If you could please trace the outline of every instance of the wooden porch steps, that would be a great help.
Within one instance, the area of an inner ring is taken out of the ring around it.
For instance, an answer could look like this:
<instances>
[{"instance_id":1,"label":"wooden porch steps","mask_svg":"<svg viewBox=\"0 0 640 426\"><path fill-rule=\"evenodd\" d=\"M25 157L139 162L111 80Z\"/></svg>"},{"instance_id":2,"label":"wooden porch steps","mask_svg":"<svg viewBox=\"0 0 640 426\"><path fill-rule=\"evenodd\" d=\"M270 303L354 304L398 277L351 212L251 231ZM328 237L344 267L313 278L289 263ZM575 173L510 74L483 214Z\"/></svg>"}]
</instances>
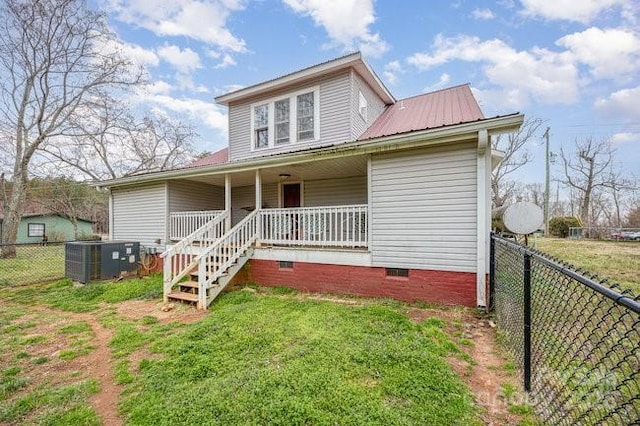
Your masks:
<instances>
[{"instance_id":1,"label":"wooden porch steps","mask_svg":"<svg viewBox=\"0 0 640 426\"><path fill-rule=\"evenodd\" d=\"M198 294L196 293L191 293L180 291L173 291L166 296L171 300L181 301L184 302L197 303L198 301Z\"/></svg>"},{"instance_id":2,"label":"wooden porch steps","mask_svg":"<svg viewBox=\"0 0 640 426\"><path fill-rule=\"evenodd\" d=\"M218 278L218 279L209 285L206 290L206 305L208 306L222 291L245 264L252 255L253 250L249 249L235 262L228 267ZM175 289L166 295L168 301L176 301L197 304L199 303L199 284L198 286L199 275L197 267L188 274L189 280L180 282L175 285Z\"/></svg>"}]
</instances>

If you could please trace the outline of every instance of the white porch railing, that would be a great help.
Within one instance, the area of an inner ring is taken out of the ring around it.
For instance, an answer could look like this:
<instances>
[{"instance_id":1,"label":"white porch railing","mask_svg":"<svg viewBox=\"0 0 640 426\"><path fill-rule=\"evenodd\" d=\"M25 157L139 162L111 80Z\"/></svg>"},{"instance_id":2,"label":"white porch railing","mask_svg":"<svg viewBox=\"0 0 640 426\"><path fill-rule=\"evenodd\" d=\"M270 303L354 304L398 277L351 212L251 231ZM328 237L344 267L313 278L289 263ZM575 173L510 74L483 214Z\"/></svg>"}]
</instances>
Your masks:
<instances>
[{"instance_id":1,"label":"white porch railing","mask_svg":"<svg viewBox=\"0 0 640 426\"><path fill-rule=\"evenodd\" d=\"M173 286L190 272L193 267L197 264L197 256L207 248L212 246L225 232L225 223L230 214L224 211L219 214L182 240L168 249L161 255L164 259L163 281L164 283L164 295L168 294Z\"/></svg>"},{"instance_id":2,"label":"white porch railing","mask_svg":"<svg viewBox=\"0 0 640 426\"><path fill-rule=\"evenodd\" d=\"M263 243L270 244L299 245L343 247L366 247L368 243L367 235L368 223L368 205L349 205L345 206L266 209L260 210L261 220L261 234L258 239Z\"/></svg>"},{"instance_id":3,"label":"white porch railing","mask_svg":"<svg viewBox=\"0 0 640 426\"><path fill-rule=\"evenodd\" d=\"M257 219L260 211L253 211L195 259L198 261L198 285L199 295L198 305L206 309L207 303L207 288L225 273L229 267L249 249L257 239Z\"/></svg>"},{"instance_id":4,"label":"white porch railing","mask_svg":"<svg viewBox=\"0 0 640 426\"><path fill-rule=\"evenodd\" d=\"M223 210L211 210L209 211L194 211L174 212L170 213L169 220L169 238L172 240L182 240L198 229L225 211Z\"/></svg>"}]
</instances>

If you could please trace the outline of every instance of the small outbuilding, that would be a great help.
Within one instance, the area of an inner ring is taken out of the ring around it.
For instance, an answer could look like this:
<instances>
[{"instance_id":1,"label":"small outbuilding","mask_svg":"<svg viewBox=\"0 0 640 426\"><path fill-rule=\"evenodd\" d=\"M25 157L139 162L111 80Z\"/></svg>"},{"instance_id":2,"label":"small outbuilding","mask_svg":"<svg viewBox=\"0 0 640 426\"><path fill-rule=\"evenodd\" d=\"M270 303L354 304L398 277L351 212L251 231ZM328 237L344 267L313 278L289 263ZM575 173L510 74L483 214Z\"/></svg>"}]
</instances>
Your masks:
<instances>
[{"instance_id":1,"label":"small outbuilding","mask_svg":"<svg viewBox=\"0 0 640 426\"><path fill-rule=\"evenodd\" d=\"M86 237L92 235L92 228L93 222L89 220L77 218L77 234L73 223L70 219L62 215L53 213L44 213L42 214L29 214L23 215L18 230L16 243L40 243L44 241L72 241L82 236ZM4 217L0 215L0 235L2 231L3 221Z\"/></svg>"}]
</instances>

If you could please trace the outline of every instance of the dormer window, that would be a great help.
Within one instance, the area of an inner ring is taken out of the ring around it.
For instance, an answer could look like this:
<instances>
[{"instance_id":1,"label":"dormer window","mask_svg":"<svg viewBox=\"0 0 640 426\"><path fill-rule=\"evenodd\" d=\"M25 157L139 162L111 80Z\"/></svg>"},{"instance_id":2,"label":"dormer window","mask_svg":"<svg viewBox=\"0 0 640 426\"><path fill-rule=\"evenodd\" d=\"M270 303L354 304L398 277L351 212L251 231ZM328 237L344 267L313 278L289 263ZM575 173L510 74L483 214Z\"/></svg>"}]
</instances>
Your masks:
<instances>
[{"instance_id":1,"label":"dormer window","mask_svg":"<svg viewBox=\"0 0 640 426\"><path fill-rule=\"evenodd\" d=\"M288 98L274 102L275 112L275 141L276 145L288 143L290 142L290 101Z\"/></svg>"},{"instance_id":2,"label":"dormer window","mask_svg":"<svg viewBox=\"0 0 640 426\"><path fill-rule=\"evenodd\" d=\"M298 139L299 141L303 140L314 139L314 92L302 94L297 96L297 127Z\"/></svg>"},{"instance_id":3,"label":"dormer window","mask_svg":"<svg viewBox=\"0 0 640 426\"><path fill-rule=\"evenodd\" d=\"M269 104L263 104L254 107L254 136L255 148L263 148L269 146Z\"/></svg>"},{"instance_id":4,"label":"dormer window","mask_svg":"<svg viewBox=\"0 0 640 426\"><path fill-rule=\"evenodd\" d=\"M312 87L289 94L287 97L279 97L251 105L251 132L252 138L251 142L252 150L260 150L300 142L312 142L317 140L319 136L319 87Z\"/></svg>"}]
</instances>

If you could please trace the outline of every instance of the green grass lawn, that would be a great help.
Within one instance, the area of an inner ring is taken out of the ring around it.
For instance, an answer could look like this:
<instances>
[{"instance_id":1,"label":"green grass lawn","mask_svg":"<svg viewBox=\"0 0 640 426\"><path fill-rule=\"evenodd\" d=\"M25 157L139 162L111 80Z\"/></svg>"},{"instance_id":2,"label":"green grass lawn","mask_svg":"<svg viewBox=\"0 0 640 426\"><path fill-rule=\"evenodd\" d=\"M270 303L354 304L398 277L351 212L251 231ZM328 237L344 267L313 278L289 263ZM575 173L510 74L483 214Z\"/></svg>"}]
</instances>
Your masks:
<instances>
[{"instance_id":1,"label":"green grass lawn","mask_svg":"<svg viewBox=\"0 0 640 426\"><path fill-rule=\"evenodd\" d=\"M578 240L554 238L537 238L537 248L541 251L606 278L611 282L620 284L624 288L630 288L636 295L640 295L640 242L606 241L582 239Z\"/></svg>"},{"instance_id":2,"label":"green grass lawn","mask_svg":"<svg viewBox=\"0 0 640 426\"><path fill-rule=\"evenodd\" d=\"M1 380L0 423L51 424L95 424L100 420L87 401L100 387L80 372L61 383L40 383L43 370L65 370L61 366L92 350L88 325L69 316L66 321L64 311L89 313L114 333L109 345L114 364L114 379L123 386L119 411L128 424L238 424L283 425L310 424L425 425L482 424L471 393L447 362L449 356L470 361L445 331L445 321L432 317L416 323L406 316L407 305L397 302L369 300L347 304L309 299L287 289L247 288L222 294L202 319L191 324L162 322L148 314L136 320L117 315L118 304L124 300L159 296L162 286L160 275L143 280L135 279L112 283L94 283L76 289L67 279L56 283L0 289L0 366ZM41 348L66 342L54 355L43 355ZM55 307L56 314L31 309L39 306Z\"/></svg>"},{"instance_id":3,"label":"green grass lawn","mask_svg":"<svg viewBox=\"0 0 640 426\"><path fill-rule=\"evenodd\" d=\"M64 244L57 244L48 246L34 245L27 245L16 248L16 257L12 259L6 259L0 258L0 286L13 285L20 285L54 280L64 278L65 272L64 253L65 249Z\"/></svg>"},{"instance_id":4,"label":"green grass lawn","mask_svg":"<svg viewBox=\"0 0 640 426\"><path fill-rule=\"evenodd\" d=\"M236 291L222 296L213 306L210 313L204 320L165 338L155 340L150 350L160 358L140 362L140 373L129 387L122 408L132 424L258 424L262 425L335 424L389 425L395 424L476 424L473 400L468 390L447 364L445 357L460 353L441 328L443 321L427 320L418 324L412 322L395 307L379 303L355 307L333 303L282 297L277 294L255 294L249 291Z\"/></svg>"}]
</instances>

